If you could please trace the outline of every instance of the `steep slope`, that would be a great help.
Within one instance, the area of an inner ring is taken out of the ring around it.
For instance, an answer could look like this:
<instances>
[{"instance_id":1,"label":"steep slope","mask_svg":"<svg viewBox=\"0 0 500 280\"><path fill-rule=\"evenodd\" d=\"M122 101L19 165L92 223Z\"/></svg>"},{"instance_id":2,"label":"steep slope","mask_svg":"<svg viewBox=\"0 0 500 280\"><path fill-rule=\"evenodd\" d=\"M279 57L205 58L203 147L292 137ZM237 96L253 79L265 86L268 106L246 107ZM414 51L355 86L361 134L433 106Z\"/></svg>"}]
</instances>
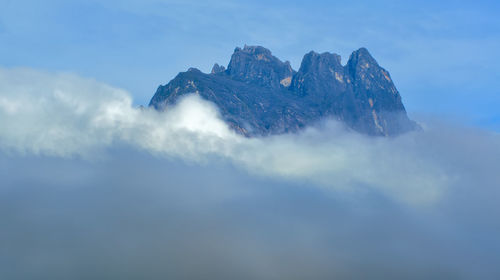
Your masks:
<instances>
[{"instance_id":1,"label":"steep slope","mask_svg":"<svg viewBox=\"0 0 500 280\"><path fill-rule=\"evenodd\" d=\"M333 118L343 122L349 127L359 132L371 135L397 135L416 128L416 124L408 118L400 96L386 70L380 67L366 49L362 48L354 52L346 65L342 67L340 56L335 54L311 52L305 55L298 73L292 69L289 62L283 62L277 58L268 50L259 46L246 46L242 49L236 47L227 69L222 66L215 64L210 74L203 73L197 69L192 68L185 72L180 73L166 85L160 86L150 102L150 106L162 111L175 102L184 94L195 93L217 105L223 117L233 129L244 135L253 136L293 132L326 118Z\"/></svg>"}]
</instances>

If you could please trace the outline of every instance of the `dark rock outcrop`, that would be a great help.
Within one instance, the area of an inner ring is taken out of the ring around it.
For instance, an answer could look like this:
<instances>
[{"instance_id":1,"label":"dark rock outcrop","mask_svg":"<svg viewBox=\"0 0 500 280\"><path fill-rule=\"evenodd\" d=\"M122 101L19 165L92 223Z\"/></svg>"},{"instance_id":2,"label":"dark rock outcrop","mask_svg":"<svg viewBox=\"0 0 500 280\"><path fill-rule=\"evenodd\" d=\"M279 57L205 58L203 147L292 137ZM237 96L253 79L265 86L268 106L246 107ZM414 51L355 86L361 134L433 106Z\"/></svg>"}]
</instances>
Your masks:
<instances>
[{"instance_id":1,"label":"dark rock outcrop","mask_svg":"<svg viewBox=\"0 0 500 280\"><path fill-rule=\"evenodd\" d=\"M246 46L242 49L236 48L227 69L215 63L210 75L191 67L187 72L180 73L166 85L160 86L150 102L150 106L162 110L177 101L180 96L191 93L195 93L217 105L223 118L238 132L247 136L275 134L293 132L326 118L333 118L343 122L349 127L359 132L371 135L397 135L414 129L418 127L413 121L409 120L399 94L386 70L379 66L366 49L362 48L354 52L345 66L342 66L340 56L336 54L311 52L305 55L297 73L292 69L289 62L283 62L271 54L269 50L259 46Z\"/></svg>"},{"instance_id":2,"label":"dark rock outcrop","mask_svg":"<svg viewBox=\"0 0 500 280\"><path fill-rule=\"evenodd\" d=\"M211 71L211 74L215 74L223 72L226 70L224 66L222 66L217 63L215 63Z\"/></svg>"}]
</instances>

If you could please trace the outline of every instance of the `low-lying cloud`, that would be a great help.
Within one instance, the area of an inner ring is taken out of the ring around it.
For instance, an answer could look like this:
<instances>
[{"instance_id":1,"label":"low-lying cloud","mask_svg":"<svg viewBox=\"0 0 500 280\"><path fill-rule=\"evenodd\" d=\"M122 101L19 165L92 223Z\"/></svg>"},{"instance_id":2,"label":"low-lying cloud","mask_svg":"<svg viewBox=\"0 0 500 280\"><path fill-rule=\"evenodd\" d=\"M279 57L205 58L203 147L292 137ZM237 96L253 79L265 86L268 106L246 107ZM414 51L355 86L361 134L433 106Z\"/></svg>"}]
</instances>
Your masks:
<instances>
[{"instance_id":1,"label":"low-lying cloud","mask_svg":"<svg viewBox=\"0 0 500 280\"><path fill-rule=\"evenodd\" d=\"M410 203L427 203L436 200L458 176L435 160L436 145L448 145L443 138L436 139L437 143L425 142L430 135L438 133L431 128L427 131L411 133L402 137L386 139L365 137L345 130L341 125L331 122L324 124L322 129L311 128L299 134L249 139L234 133L219 117L216 107L195 95L187 97L176 106L163 113L150 109L141 109L132 107L132 99L127 92L87 79L65 74L52 74L23 69L1 69L0 74L0 145L3 150L54 156L91 158L102 155L105 149L118 143L124 143L159 156L181 158L185 160L203 163L213 157L226 159L255 173L295 180L304 180L317 186L354 191L360 187L375 188L386 194Z\"/></svg>"},{"instance_id":2,"label":"low-lying cloud","mask_svg":"<svg viewBox=\"0 0 500 280\"><path fill-rule=\"evenodd\" d=\"M193 94L165 112L133 107L131 96L125 91L74 75L46 73L29 69L0 69L0 220L5 225L0 234L0 269L8 279L139 279L424 279L497 279L500 275L495 263L500 249L500 223L495 219L500 213L496 200L500 193L500 137L496 134L468 127L430 120L422 120L423 130L392 138L372 138L348 131L337 122L326 122L297 134L249 139L234 133L220 118L216 107Z\"/></svg>"}]
</instances>

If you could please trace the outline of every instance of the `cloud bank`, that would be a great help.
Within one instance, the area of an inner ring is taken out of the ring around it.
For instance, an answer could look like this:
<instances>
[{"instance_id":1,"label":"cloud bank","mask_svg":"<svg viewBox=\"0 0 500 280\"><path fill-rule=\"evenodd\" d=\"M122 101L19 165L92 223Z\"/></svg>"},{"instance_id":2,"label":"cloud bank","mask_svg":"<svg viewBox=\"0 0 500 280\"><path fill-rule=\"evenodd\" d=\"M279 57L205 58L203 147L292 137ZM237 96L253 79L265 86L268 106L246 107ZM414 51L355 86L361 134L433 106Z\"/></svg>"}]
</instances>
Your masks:
<instances>
[{"instance_id":1,"label":"cloud bank","mask_svg":"<svg viewBox=\"0 0 500 280\"><path fill-rule=\"evenodd\" d=\"M326 122L297 134L248 139L232 132L219 117L217 108L193 95L163 113L133 107L130 95L125 91L88 79L69 74L46 73L30 69L0 69L0 238L0 275L7 279L392 279L499 279L497 264L500 248L500 208L496 200L500 195L500 135L472 128L421 118L424 130L393 138L369 138L346 130L338 123Z\"/></svg>"},{"instance_id":2,"label":"cloud bank","mask_svg":"<svg viewBox=\"0 0 500 280\"><path fill-rule=\"evenodd\" d=\"M107 148L117 144L125 144L158 156L179 158L189 161L203 163L215 157L228 160L241 167L258 174L308 182L315 186L352 191L373 188L407 203L423 204L435 201L459 175L450 170L437 159L435 154L452 139L428 139L440 131L434 128L391 139L370 138L347 131L339 124L332 122L321 124L321 128L311 128L299 134L249 139L236 134L221 120L214 106L194 95L186 98L163 114L150 109L133 108L131 96L126 92L98 82L68 74L54 74L25 69L0 69L0 148L6 151L15 151L19 153L67 157L93 158L102 156Z\"/></svg>"}]
</instances>

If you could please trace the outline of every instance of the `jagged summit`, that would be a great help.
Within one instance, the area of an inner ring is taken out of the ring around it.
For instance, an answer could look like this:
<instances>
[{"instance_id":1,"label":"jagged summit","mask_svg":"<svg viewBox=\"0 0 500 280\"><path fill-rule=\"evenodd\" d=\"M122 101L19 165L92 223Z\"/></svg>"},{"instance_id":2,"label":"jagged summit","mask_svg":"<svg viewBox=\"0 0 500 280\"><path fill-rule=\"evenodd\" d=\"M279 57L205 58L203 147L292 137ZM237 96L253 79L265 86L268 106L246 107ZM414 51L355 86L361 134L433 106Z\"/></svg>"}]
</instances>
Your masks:
<instances>
[{"instance_id":1,"label":"jagged summit","mask_svg":"<svg viewBox=\"0 0 500 280\"><path fill-rule=\"evenodd\" d=\"M374 65L378 66L378 64L366 48L360 48L352 53L350 56L347 64L350 65L350 64L354 65L362 63L370 65Z\"/></svg>"},{"instance_id":2,"label":"jagged summit","mask_svg":"<svg viewBox=\"0 0 500 280\"><path fill-rule=\"evenodd\" d=\"M264 47L260 46L249 46L245 44L243 48L237 47L235 48L234 53L242 52L252 54L263 54L268 56L272 56L271 51L268 49Z\"/></svg>"},{"instance_id":3,"label":"jagged summit","mask_svg":"<svg viewBox=\"0 0 500 280\"><path fill-rule=\"evenodd\" d=\"M381 67L364 47L353 52L345 66L341 65L341 57L337 54L325 52L320 54L312 51L305 55L298 71L294 71L288 61L284 62L272 55L271 51L261 46L246 46L235 48L227 69L215 63L210 74L203 73L197 69L191 68L186 72L182 72L166 85L160 86L150 102L150 106L161 110L170 104L174 104L181 95L195 92L204 98L215 103L219 108L224 119L237 131L248 136L264 135L293 132L326 118L333 118L343 122L349 127L359 132L371 135L395 135L415 129L417 125L408 118L400 96L387 71Z\"/></svg>"},{"instance_id":4,"label":"jagged summit","mask_svg":"<svg viewBox=\"0 0 500 280\"><path fill-rule=\"evenodd\" d=\"M294 72L289 62L283 62L276 57L272 55L271 51L261 46L249 46L245 45L243 49L237 47L232 56L227 69L227 73L231 78L251 84L256 84L273 88L279 88L283 86L284 80L289 78L290 80Z\"/></svg>"},{"instance_id":5,"label":"jagged summit","mask_svg":"<svg viewBox=\"0 0 500 280\"><path fill-rule=\"evenodd\" d=\"M311 63L312 64L318 65L317 64L326 62L341 67L341 59L340 55L333 53L326 52L322 53L321 54L314 51L310 51L310 52L304 55L301 65L300 69L305 70L307 69L301 69L304 67L310 67Z\"/></svg>"}]
</instances>

